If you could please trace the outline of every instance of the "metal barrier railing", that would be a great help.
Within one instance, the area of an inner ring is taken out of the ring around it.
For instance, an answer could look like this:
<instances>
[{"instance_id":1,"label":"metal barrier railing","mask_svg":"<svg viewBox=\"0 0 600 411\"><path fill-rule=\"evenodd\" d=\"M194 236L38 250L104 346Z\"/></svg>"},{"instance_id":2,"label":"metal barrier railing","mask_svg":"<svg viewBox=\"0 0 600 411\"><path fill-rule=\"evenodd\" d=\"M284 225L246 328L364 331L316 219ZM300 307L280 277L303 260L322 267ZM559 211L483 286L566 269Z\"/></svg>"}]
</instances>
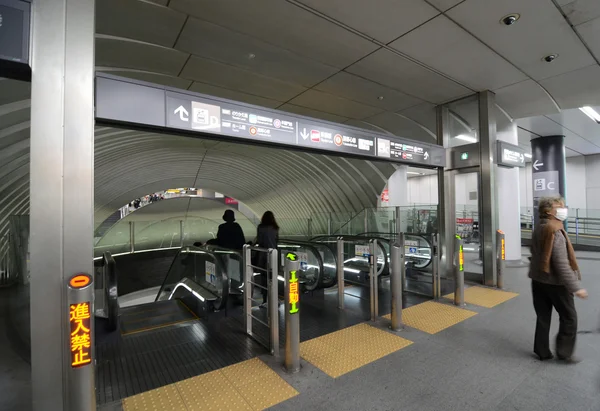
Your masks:
<instances>
[{"instance_id":1,"label":"metal barrier railing","mask_svg":"<svg viewBox=\"0 0 600 411\"><path fill-rule=\"evenodd\" d=\"M300 291L298 274L299 262L296 253L287 253L284 262L285 300L285 359L284 363L287 372L294 373L300 371Z\"/></svg>"},{"instance_id":2,"label":"metal barrier railing","mask_svg":"<svg viewBox=\"0 0 600 411\"><path fill-rule=\"evenodd\" d=\"M243 249L244 263L244 314L246 333L257 340L258 342L263 343L260 339L256 338L254 334L253 322L255 321L270 329L269 347L271 354L276 357L279 357L279 324L278 295L278 251L275 249L266 249L245 245ZM253 298L253 287L257 287L266 291L268 305L268 321L266 322L254 315L252 311L252 302L259 302ZM258 255L262 254L264 260L267 264L263 267L252 264L252 254L253 250ZM255 275L265 275L266 283L260 284L254 281ZM254 273L256 269L259 273Z\"/></svg>"}]
</instances>

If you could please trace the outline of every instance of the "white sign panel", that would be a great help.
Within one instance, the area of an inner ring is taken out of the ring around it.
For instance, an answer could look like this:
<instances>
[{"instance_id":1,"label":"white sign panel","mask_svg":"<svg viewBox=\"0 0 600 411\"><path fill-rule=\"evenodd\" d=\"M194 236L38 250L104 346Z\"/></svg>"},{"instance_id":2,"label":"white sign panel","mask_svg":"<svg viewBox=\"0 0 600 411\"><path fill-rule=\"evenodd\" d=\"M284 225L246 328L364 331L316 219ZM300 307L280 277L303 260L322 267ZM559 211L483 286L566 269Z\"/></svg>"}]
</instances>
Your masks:
<instances>
[{"instance_id":1,"label":"white sign panel","mask_svg":"<svg viewBox=\"0 0 600 411\"><path fill-rule=\"evenodd\" d=\"M366 256L370 254L370 247L367 245L355 245L355 256L359 256L361 257Z\"/></svg>"},{"instance_id":2,"label":"white sign panel","mask_svg":"<svg viewBox=\"0 0 600 411\"><path fill-rule=\"evenodd\" d=\"M205 277L206 282L210 283L211 284L216 284L216 271L215 264L210 262L206 262Z\"/></svg>"}]
</instances>

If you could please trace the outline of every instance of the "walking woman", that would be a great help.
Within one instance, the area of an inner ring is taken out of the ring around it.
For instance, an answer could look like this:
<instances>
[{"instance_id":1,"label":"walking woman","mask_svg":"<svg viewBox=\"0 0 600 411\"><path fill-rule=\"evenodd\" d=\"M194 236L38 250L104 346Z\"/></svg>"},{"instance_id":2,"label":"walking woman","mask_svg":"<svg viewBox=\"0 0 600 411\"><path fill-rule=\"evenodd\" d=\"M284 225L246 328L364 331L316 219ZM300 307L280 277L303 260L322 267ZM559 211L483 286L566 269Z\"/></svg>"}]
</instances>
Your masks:
<instances>
[{"instance_id":1,"label":"walking woman","mask_svg":"<svg viewBox=\"0 0 600 411\"><path fill-rule=\"evenodd\" d=\"M267 210L262 217L261 222L257 228L257 245L262 248L269 249L276 249L279 236L279 227L275 219L273 212ZM268 266L268 257L266 253L259 253L258 260L258 265L266 270ZM259 277L259 283L265 287L268 285L268 278L265 270ZM267 306L268 293L266 289L261 289L263 300L262 308ZM274 278L274 286L278 288L278 280Z\"/></svg>"},{"instance_id":2,"label":"walking woman","mask_svg":"<svg viewBox=\"0 0 600 411\"><path fill-rule=\"evenodd\" d=\"M535 334L534 351L542 361L554 358L550 349L549 338L551 319L553 307L558 312L560 320L559 332L556 338L556 353L559 359L567 363L576 363L580 361L573 356L575 346L577 330L577 314L574 302L574 296L584 299L588 296L587 291L580 286L581 276L572 245L562 223L567 219L568 211L561 197L547 197L539 200L539 222L533 233L531 251L532 255L529 276L532 280L532 290L534 307L537 315L537 321Z\"/></svg>"}]
</instances>

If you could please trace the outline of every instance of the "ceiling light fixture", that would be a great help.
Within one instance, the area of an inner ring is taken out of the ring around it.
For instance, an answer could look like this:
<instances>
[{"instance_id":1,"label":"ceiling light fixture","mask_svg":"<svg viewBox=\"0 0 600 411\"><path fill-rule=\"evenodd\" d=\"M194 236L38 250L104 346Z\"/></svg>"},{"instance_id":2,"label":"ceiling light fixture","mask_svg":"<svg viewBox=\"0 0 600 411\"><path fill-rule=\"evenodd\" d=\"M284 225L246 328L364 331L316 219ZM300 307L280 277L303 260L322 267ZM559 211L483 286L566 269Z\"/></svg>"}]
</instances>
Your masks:
<instances>
[{"instance_id":1,"label":"ceiling light fixture","mask_svg":"<svg viewBox=\"0 0 600 411\"><path fill-rule=\"evenodd\" d=\"M407 174L416 175L424 175L424 173L415 172L409 171L407 171Z\"/></svg>"},{"instance_id":2,"label":"ceiling light fixture","mask_svg":"<svg viewBox=\"0 0 600 411\"><path fill-rule=\"evenodd\" d=\"M257 56L253 53L250 53L248 56L249 59L253 59Z\"/></svg>"},{"instance_id":3,"label":"ceiling light fixture","mask_svg":"<svg viewBox=\"0 0 600 411\"><path fill-rule=\"evenodd\" d=\"M526 153L524 155L525 157L530 159L532 158L532 154Z\"/></svg>"},{"instance_id":4,"label":"ceiling light fixture","mask_svg":"<svg viewBox=\"0 0 600 411\"><path fill-rule=\"evenodd\" d=\"M380 96L379 95L378 100L384 100L384 96Z\"/></svg>"},{"instance_id":5,"label":"ceiling light fixture","mask_svg":"<svg viewBox=\"0 0 600 411\"><path fill-rule=\"evenodd\" d=\"M501 23L507 26L510 26L514 24L519 20L520 16L521 15L517 13L513 13L508 15L507 15L500 20Z\"/></svg>"},{"instance_id":6,"label":"ceiling light fixture","mask_svg":"<svg viewBox=\"0 0 600 411\"><path fill-rule=\"evenodd\" d=\"M580 110L590 118L597 123L600 124L600 114L593 109L593 108L589 106L585 106L578 109Z\"/></svg>"},{"instance_id":7,"label":"ceiling light fixture","mask_svg":"<svg viewBox=\"0 0 600 411\"><path fill-rule=\"evenodd\" d=\"M476 143L477 141L478 140L474 137L462 134L457 136L454 138L461 140L473 143Z\"/></svg>"},{"instance_id":8,"label":"ceiling light fixture","mask_svg":"<svg viewBox=\"0 0 600 411\"><path fill-rule=\"evenodd\" d=\"M551 54L544 57L543 58L544 61L548 63L553 62L558 56L558 54Z\"/></svg>"}]
</instances>

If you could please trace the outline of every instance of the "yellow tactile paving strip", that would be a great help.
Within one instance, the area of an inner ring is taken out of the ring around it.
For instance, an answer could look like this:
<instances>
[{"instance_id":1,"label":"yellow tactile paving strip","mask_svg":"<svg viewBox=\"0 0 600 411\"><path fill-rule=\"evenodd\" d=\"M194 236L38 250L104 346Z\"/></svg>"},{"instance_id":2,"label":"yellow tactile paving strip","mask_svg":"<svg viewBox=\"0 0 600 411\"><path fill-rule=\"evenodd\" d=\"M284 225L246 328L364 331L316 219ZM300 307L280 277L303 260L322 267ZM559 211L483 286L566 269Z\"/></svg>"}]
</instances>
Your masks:
<instances>
[{"instance_id":1,"label":"yellow tactile paving strip","mask_svg":"<svg viewBox=\"0 0 600 411\"><path fill-rule=\"evenodd\" d=\"M303 358L330 376L336 378L410 345L413 342L366 324L359 324L354 326L301 343L300 352Z\"/></svg>"},{"instance_id":2,"label":"yellow tactile paving strip","mask_svg":"<svg viewBox=\"0 0 600 411\"><path fill-rule=\"evenodd\" d=\"M415 328L430 334L435 334L443 330L461 322L477 314L476 312L452 306L431 301L428 301L423 303L410 307L402 311L402 320L404 324L410 327ZM383 317L389 319L389 314Z\"/></svg>"},{"instance_id":3,"label":"yellow tactile paving strip","mask_svg":"<svg viewBox=\"0 0 600 411\"><path fill-rule=\"evenodd\" d=\"M475 286L466 288L464 292L465 303L471 304L488 308L492 308L509 300L518 296L520 294L501 290ZM443 297L450 299L455 298L453 293Z\"/></svg>"},{"instance_id":4,"label":"yellow tactile paving strip","mask_svg":"<svg viewBox=\"0 0 600 411\"><path fill-rule=\"evenodd\" d=\"M124 411L198 411L224 411L261 410L271 407L297 395L297 391L281 378L263 362L259 358L250 360L140 394L125 399L122 404Z\"/></svg>"}]
</instances>

